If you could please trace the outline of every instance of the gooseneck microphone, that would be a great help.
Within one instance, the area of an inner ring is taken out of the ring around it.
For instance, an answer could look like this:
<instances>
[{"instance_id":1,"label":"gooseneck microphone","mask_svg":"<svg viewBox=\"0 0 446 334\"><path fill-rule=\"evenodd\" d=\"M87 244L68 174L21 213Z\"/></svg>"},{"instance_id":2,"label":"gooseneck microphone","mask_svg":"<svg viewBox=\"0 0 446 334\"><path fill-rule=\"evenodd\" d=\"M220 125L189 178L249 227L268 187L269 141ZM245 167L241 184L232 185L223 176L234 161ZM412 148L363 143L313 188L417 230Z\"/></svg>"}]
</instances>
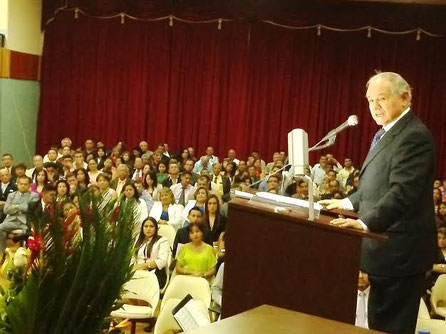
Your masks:
<instances>
[{"instance_id":1,"label":"gooseneck microphone","mask_svg":"<svg viewBox=\"0 0 446 334\"><path fill-rule=\"evenodd\" d=\"M344 130L349 127L356 126L358 123L358 117L355 115L350 115L347 120L336 128L332 130L322 139L315 145L311 148L310 147L309 151L313 151L322 149L330 146L333 145L336 139L336 135ZM325 143L322 145L320 144Z\"/></svg>"}]
</instances>

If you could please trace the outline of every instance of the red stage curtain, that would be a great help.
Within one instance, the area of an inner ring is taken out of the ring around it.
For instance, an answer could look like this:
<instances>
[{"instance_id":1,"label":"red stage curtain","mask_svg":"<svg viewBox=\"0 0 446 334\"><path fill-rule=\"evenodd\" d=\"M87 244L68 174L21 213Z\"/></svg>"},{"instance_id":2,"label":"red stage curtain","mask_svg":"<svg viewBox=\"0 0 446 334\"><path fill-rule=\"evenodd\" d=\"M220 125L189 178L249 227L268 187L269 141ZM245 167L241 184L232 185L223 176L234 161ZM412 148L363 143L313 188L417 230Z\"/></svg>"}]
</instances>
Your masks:
<instances>
[{"instance_id":1,"label":"red stage curtain","mask_svg":"<svg viewBox=\"0 0 446 334\"><path fill-rule=\"evenodd\" d=\"M42 69L42 93L39 120L38 151L43 152L66 135L79 145L86 137L104 141L108 147L123 139L131 146L146 138L152 148L165 139L175 151L192 144L201 154L207 144L215 146L218 156L225 156L227 149L233 147L242 158L252 149L258 148L267 161L275 150L286 147L287 132L294 128L303 128L308 132L311 145L332 128L345 121L349 114L358 114L360 125L339 135L337 143L329 150L339 157L351 156L359 165L365 157L372 137L377 128L369 114L365 98L365 82L376 70L400 72L414 87L413 108L434 134L440 158L446 155L446 142L444 134L446 123L446 44L443 38L431 38L423 35L420 41L415 41L415 35L395 36L373 33L369 39L365 32L343 33L323 31L318 37L315 30L294 31L259 22L223 22L222 29L218 31L216 23L198 24L175 22L171 28L166 21L148 23L128 19L120 25L120 19L102 20L84 17L73 19L73 13L60 14L46 29ZM446 174L443 158L439 162L439 174ZM313 163L320 153L312 154Z\"/></svg>"}]
</instances>

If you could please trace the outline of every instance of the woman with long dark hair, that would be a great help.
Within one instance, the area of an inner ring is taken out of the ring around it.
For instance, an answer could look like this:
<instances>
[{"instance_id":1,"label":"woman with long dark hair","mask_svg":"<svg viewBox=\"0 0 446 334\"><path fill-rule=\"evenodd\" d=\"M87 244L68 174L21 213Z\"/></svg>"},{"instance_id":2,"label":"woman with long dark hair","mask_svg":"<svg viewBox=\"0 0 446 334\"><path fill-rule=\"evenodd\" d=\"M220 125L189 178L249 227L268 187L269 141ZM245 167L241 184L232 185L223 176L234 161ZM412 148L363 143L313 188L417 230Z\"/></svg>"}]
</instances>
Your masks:
<instances>
[{"instance_id":1,"label":"woman with long dark hair","mask_svg":"<svg viewBox=\"0 0 446 334\"><path fill-rule=\"evenodd\" d=\"M157 276L160 288L163 288L166 282L167 278L165 267L167 264L168 258L170 255L170 249L168 241L165 237L158 235L158 225L155 219L151 217L147 217L143 222L140 233L135 245L134 264L134 270L145 270L154 271L155 275Z\"/></svg>"},{"instance_id":2,"label":"woman with long dark hair","mask_svg":"<svg viewBox=\"0 0 446 334\"><path fill-rule=\"evenodd\" d=\"M214 242L218 241L220 234L225 231L226 225L226 217L222 216L220 212L220 203L219 199L216 195L212 194L208 198L206 202L205 209L205 214L204 221L205 225L210 229L212 236L212 241Z\"/></svg>"},{"instance_id":3,"label":"woman with long dark hair","mask_svg":"<svg viewBox=\"0 0 446 334\"><path fill-rule=\"evenodd\" d=\"M36 177L36 182L31 184L31 191L38 194L40 199L41 198L44 185L48 183L48 176L46 170L42 168L37 168L35 169Z\"/></svg>"}]
</instances>

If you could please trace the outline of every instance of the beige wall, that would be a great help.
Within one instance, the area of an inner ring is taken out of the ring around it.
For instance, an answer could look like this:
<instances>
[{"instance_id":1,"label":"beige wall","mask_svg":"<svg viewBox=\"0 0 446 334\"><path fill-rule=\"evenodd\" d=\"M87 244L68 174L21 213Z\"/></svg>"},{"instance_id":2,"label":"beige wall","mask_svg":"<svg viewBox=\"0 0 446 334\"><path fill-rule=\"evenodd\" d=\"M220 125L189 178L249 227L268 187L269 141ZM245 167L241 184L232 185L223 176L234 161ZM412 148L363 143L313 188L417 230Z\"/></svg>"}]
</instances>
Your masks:
<instances>
[{"instance_id":1,"label":"beige wall","mask_svg":"<svg viewBox=\"0 0 446 334\"><path fill-rule=\"evenodd\" d=\"M42 0L0 0L0 2L7 2L7 15L6 48L17 51L38 55L42 55L43 35L40 29L41 23L41 12Z\"/></svg>"}]
</instances>

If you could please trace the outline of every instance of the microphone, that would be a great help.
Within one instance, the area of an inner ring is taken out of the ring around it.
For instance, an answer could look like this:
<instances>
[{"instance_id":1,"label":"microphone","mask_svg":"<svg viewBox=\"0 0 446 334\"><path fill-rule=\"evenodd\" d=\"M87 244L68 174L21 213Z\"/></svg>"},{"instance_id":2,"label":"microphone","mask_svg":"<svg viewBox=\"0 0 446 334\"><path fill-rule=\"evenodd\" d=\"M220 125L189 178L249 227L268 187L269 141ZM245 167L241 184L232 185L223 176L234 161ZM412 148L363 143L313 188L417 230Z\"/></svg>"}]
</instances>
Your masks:
<instances>
[{"instance_id":1,"label":"microphone","mask_svg":"<svg viewBox=\"0 0 446 334\"><path fill-rule=\"evenodd\" d=\"M335 136L339 133L343 131L347 128L349 127L356 126L358 123L358 119L356 115L350 115L347 120L336 128L330 131L321 141L323 141Z\"/></svg>"}]
</instances>

